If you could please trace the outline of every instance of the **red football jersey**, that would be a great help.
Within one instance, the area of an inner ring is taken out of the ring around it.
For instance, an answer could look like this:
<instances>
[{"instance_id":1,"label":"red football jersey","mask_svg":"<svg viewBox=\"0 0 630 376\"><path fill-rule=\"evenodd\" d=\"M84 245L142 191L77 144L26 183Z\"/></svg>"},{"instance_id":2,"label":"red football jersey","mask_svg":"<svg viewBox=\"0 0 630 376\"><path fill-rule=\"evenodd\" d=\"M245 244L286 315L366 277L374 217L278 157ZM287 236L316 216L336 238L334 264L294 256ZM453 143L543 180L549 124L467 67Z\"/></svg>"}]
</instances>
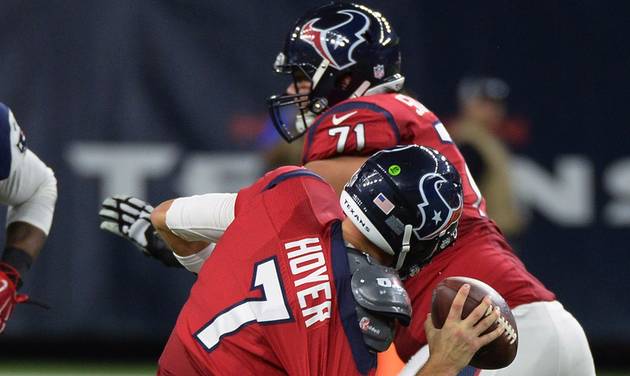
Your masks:
<instances>
[{"instance_id":1,"label":"red football jersey","mask_svg":"<svg viewBox=\"0 0 630 376\"><path fill-rule=\"evenodd\" d=\"M541 282L527 271L523 263L514 253L492 221L486 220L475 225L474 230L460 235L453 246L438 255L415 276L406 280L404 284L412 301L414 313L409 327L399 327L395 342L398 353L405 362L427 342L424 327L425 315L431 310L432 292L439 282L450 276L465 276L481 280L496 289L511 308L527 303L554 300L555 296L551 291L547 290Z\"/></svg>"},{"instance_id":2,"label":"red football jersey","mask_svg":"<svg viewBox=\"0 0 630 376\"><path fill-rule=\"evenodd\" d=\"M359 328L351 288L347 254L341 231L342 213L334 190L318 176L304 168L284 167L269 173L251 186L240 191L237 197L234 220L201 270L160 359L160 373L166 375L174 374L295 375L349 375L372 374L376 363L375 356L368 351Z\"/></svg>"},{"instance_id":3,"label":"red football jersey","mask_svg":"<svg viewBox=\"0 0 630 376\"><path fill-rule=\"evenodd\" d=\"M343 155L361 155L368 156L380 150L402 144L416 144L430 147L445 155L458 170L462 179L464 195L464 210L458 229L458 238L454 245L437 256L415 276L404 282L413 304L413 318L410 326L399 330L396 339L396 349L405 361L427 342L423 324L430 307L433 288L443 279L450 276L466 276L479 279L489 284L500 293L511 307L530 302L554 300L555 296L530 274L509 246L500 232L485 215L485 202L467 168L463 158L444 126L436 116L416 100L402 94L390 93L352 99L341 102L321 115L307 131L302 162L332 158Z\"/></svg>"},{"instance_id":4,"label":"red football jersey","mask_svg":"<svg viewBox=\"0 0 630 376\"><path fill-rule=\"evenodd\" d=\"M419 102L412 98L402 94L394 94L390 93L357 98L344 101L322 114L308 130L304 144L303 163L311 161L331 158L342 155L361 155L368 156L380 150L398 145L415 144L431 147L446 156L461 174L464 196L464 211L460 226L466 226L470 219L485 217L485 202L467 168L463 158L446 129L439 119Z\"/></svg>"}]
</instances>

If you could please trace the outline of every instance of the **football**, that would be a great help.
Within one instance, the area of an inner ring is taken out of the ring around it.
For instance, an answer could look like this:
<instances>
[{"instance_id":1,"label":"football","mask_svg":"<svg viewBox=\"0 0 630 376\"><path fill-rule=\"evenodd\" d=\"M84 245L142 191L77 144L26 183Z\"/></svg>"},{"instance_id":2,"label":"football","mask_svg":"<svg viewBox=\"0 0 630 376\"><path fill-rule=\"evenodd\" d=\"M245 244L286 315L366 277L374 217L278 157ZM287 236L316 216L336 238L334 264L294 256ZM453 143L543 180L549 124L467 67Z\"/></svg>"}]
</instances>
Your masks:
<instances>
[{"instance_id":1,"label":"football","mask_svg":"<svg viewBox=\"0 0 630 376\"><path fill-rule=\"evenodd\" d=\"M476 279L464 277L449 277L440 282L433 291L431 312L433 324L437 329L442 327L448 315L453 299L462 285L467 283L471 286L470 291L462 311L462 318L467 317L481 302L486 295L490 297L493 307L499 306L500 310L500 317L484 334L496 329L498 325L503 325L506 329L502 336L478 350L469 364L474 367L482 369L495 369L507 367L515 358L518 345L518 333L516 323L509 307L497 291L485 283Z\"/></svg>"}]
</instances>

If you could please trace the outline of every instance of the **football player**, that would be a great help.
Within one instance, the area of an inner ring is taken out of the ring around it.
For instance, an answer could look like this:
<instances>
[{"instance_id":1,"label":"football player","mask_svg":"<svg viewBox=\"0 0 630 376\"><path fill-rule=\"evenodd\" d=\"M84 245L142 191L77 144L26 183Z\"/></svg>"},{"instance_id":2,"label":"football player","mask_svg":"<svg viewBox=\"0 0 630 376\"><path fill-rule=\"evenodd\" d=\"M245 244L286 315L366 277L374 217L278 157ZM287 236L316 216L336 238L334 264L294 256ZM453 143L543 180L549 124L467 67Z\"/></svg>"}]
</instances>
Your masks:
<instances>
[{"instance_id":1,"label":"football player","mask_svg":"<svg viewBox=\"0 0 630 376\"><path fill-rule=\"evenodd\" d=\"M556 299L555 295L531 274L514 253L493 221L486 216L484 200L466 166L465 161L441 121L416 99L400 93L404 82L400 69L400 56L398 38L388 20L379 12L359 4L335 3L314 9L299 19L289 31L284 47L274 63L276 72L288 75L292 81L286 94L272 97L269 101L271 116L280 134L290 142L304 136L303 163L325 179L339 192L344 182L361 163L373 152L399 144L420 144L436 149L450 160L462 176L464 196L464 210L459 226L457 244L447 249L437 249L433 260L413 270L405 285L412 300L415 315L410 325L399 331L395 343L399 354L405 362L422 349L404 374L412 374L426 361L427 341L422 319L430 309L431 293L437 283L449 276L463 275L481 280L493 286L506 300L513 311L521 334L518 355L509 368L491 374L510 375L554 374L594 375L594 365L586 337L579 323ZM298 116L292 120L284 116L288 106L298 107ZM435 211L430 219L439 219L445 214Z\"/></svg>"},{"instance_id":2,"label":"football player","mask_svg":"<svg viewBox=\"0 0 630 376\"><path fill-rule=\"evenodd\" d=\"M57 194L56 180L52 170L27 148L25 138L11 110L0 102L0 203L8 205L5 247L0 260L0 334L4 331L8 320L16 304L28 301L28 296L16 292L22 284L23 277L37 257L44 244L51 226Z\"/></svg>"},{"instance_id":3,"label":"football player","mask_svg":"<svg viewBox=\"0 0 630 376\"><path fill-rule=\"evenodd\" d=\"M431 263L420 265L410 272L405 284L416 314L408 327L400 330L395 341L398 353L405 362L417 353L404 372L413 375L428 358L427 338L422 322L430 308L431 292L439 281L450 276L463 275L481 280L491 285L502 295L513 310L521 334L518 354L512 365L496 374L507 375L546 374L548 369L561 369L561 374L594 375L594 365L586 337L578 322L556 299L555 295L527 271L492 220L485 214L485 202L466 166L465 162L444 126L435 115L415 99L401 93L405 81L400 69L400 54L397 36L388 20L379 12L359 4L335 3L311 10L298 20L288 33L283 51L277 57L274 66L275 72L287 74L291 81L286 94L270 97L269 104L271 117L280 133L289 143L304 136L303 162L305 166L319 174L340 193L346 181L371 153L400 144L421 144L436 149L450 160L461 175L464 195L463 212L457 232L458 240L454 247L437 247ZM151 207L140 201L130 206L131 197L107 198L102 208L103 228L128 238L136 236L144 243L153 232L147 221L137 214L142 210L150 211ZM201 265L210 252L205 250L180 262ZM131 233L127 230L139 222L146 231ZM444 212L431 213L431 220L442 221ZM226 229L228 223L218 223L214 230Z\"/></svg>"},{"instance_id":4,"label":"football player","mask_svg":"<svg viewBox=\"0 0 630 376\"><path fill-rule=\"evenodd\" d=\"M396 273L407 275L418 264L430 259L438 244L451 244L463 206L459 174L446 159L434 150L413 145L381 151L366 161L345 187L340 198L328 183L309 170L297 167L280 167L235 195L211 194L169 200L158 206L151 214L151 223L179 257L187 257L207 248L210 243L219 241L202 268L161 357L158 374L171 375L215 374L262 375L284 374L305 375L335 375L374 374L376 361L374 353L388 348L393 338L395 321L407 326L411 315L410 301ZM481 344L489 342L502 333L500 328L485 336L477 337L497 319L497 311L483 318L484 312L489 306L487 301L478 307L473 324L482 319L472 337ZM231 223L218 239L214 226L221 211L230 211ZM427 365L429 371L456 367L447 354ZM437 210L443 212L443 220L431 220L430 213Z\"/></svg>"}]
</instances>

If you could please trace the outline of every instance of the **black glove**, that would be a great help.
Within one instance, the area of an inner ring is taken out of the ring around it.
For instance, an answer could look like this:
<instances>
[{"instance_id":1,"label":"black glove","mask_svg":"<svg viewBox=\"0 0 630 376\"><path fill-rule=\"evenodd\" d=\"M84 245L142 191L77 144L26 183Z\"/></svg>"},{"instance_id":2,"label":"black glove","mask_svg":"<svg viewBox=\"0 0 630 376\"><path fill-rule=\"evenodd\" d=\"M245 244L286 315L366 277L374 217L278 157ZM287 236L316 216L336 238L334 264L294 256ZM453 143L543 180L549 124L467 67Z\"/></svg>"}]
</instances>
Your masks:
<instances>
[{"instance_id":1,"label":"black glove","mask_svg":"<svg viewBox=\"0 0 630 376\"><path fill-rule=\"evenodd\" d=\"M101 220L100 228L122 237L128 240L138 247L142 251L144 255L158 260L168 267L182 267L171 251L155 230L151 224L150 217L153 207L147 203L135 197L117 195L105 199L102 204L99 213Z\"/></svg>"}]
</instances>

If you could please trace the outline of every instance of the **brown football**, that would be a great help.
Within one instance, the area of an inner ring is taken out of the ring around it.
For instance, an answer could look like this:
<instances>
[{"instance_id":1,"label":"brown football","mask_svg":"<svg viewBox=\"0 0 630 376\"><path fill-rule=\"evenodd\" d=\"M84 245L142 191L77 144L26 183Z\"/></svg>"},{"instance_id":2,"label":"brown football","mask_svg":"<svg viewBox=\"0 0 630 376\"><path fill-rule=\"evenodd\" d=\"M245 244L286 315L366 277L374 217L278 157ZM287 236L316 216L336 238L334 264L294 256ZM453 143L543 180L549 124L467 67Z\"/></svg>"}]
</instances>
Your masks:
<instances>
[{"instance_id":1,"label":"brown football","mask_svg":"<svg viewBox=\"0 0 630 376\"><path fill-rule=\"evenodd\" d=\"M448 315L453 299L462 285L467 283L471 286L469 294L463 308L462 318L467 317L480 303L487 294L490 298L493 306L499 306L501 316L484 334L493 330L499 325L503 325L506 329L503 335L477 351L469 364L474 367L482 369L495 369L507 367L515 358L518 345L518 332L514 318L510 309L500 294L487 284L479 280L466 277L449 277L439 283L433 291L431 312L433 324L437 329L442 327Z\"/></svg>"}]
</instances>

